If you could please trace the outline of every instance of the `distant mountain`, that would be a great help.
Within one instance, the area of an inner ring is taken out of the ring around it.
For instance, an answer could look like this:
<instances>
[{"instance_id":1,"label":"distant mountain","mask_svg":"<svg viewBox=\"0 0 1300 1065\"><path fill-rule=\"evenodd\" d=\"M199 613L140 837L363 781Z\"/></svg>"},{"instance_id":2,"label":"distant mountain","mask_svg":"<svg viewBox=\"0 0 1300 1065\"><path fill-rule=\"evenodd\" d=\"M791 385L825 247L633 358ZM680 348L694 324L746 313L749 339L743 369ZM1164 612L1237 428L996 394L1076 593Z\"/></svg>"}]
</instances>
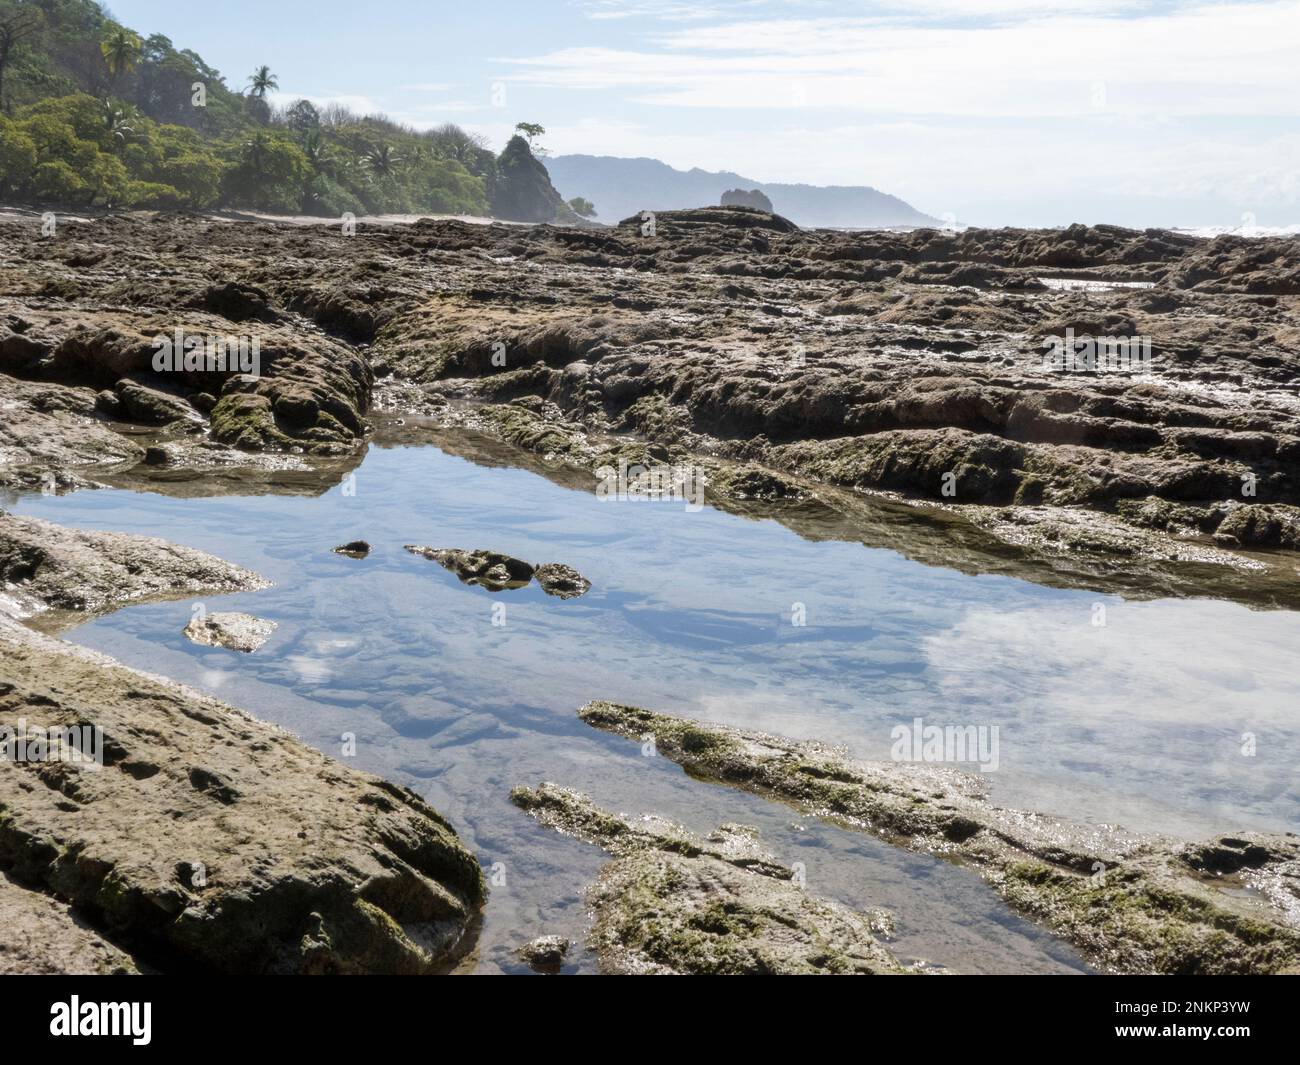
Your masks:
<instances>
[{"instance_id":1,"label":"distant mountain","mask_svg":"<svg viewBox=\"0 0 1300 1065\"><path fill-rule=\"evenodd\" d=\"M625 158L576 154L551 157L544 161L553 183L566 201L579 195L595 203L598 220L610 224L642 210L665 210L718 205L724 192L735 189L758 189L771 199L775 211L804 227L842 227L846 228L909 225L920 226L940 224L939 220L922 213L900 199L865 186L816 186L801 184L765 183L730 172L710 172L696 168L684 172L651 158Z\"/></svg>"}]
</instances>

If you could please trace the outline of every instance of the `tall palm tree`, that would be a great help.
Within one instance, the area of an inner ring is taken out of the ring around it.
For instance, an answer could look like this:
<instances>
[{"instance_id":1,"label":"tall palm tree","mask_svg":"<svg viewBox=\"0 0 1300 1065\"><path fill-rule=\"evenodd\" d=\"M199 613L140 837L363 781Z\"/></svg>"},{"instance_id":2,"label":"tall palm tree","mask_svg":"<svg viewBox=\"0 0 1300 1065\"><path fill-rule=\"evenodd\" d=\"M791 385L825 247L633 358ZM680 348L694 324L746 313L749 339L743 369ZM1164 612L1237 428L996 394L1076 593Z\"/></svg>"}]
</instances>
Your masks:
<instances>
[{"instance_id":1,"label":"tall palm tree","mask_svg":"<svg viewBox=\"0 0 1300 1065\"><path fill-rule=\"evenodd\" d=\"M101 43L101 51L114 83L122 73L134 69L136 61L140 54L142 46L141 39L131 31L119 26L112 31Z\"/></svg>"},{"instance_id":2,"label":"tall palm tree","mask_svg":"<svg viewBox=\"0 0 1300 1065\"><path fill-rule=\"evenodd\" d=\"M251 94L259 99L264 99L268 91L278 89L278 79L272 73L268 65L263 64L259 67L249 79Z\"/></svg>"}]
</instances>

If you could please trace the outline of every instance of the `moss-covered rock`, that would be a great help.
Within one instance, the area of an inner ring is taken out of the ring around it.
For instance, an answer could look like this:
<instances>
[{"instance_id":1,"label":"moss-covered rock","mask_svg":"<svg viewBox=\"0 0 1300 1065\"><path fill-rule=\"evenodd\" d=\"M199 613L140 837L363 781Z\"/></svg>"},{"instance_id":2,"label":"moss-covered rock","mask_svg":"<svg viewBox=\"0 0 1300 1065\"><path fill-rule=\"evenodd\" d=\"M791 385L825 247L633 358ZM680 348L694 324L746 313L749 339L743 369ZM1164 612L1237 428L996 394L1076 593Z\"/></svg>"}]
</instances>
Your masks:
<instances>
[{"instance_id":1,"label":"moss-covered rock","mask_svg":"<svg viewBox=\"0 0 1300 1065\"><path fill-rule=\"evenodd\" d=\"M877 974L908 972L874 936L871 919L806 892L791 872L763 850L753 829L727 823L703 839L661 818L627 819L602 810L582 794L544 782L535 789L514 788L510 800L546 825L601 846L616 856L601 872L588 894L595 916L590 939L603 972L629 974Z\"/></svg>"},{"instance_id":2,"label":"moss-covered rock","mask_svg":"<svg viewBox=\"0 0 1300 1065\"><path fill-rule=\"evenodd\" d=\"M1104 968L1121 973L1288 973L1300 966L1300 836L1249 834L1195 846L1102 826L1077 825L1043 815L1003 809L988 802L978 779L954 770L900 763L859 763L836 747L688 720L606 702L592 702L578 712L586 724L643 742L652 736L656 750L700 778L725 783L792 804L892 842L972 866L1014 907L1069 940Z\"/></svg>"}]
</instances>

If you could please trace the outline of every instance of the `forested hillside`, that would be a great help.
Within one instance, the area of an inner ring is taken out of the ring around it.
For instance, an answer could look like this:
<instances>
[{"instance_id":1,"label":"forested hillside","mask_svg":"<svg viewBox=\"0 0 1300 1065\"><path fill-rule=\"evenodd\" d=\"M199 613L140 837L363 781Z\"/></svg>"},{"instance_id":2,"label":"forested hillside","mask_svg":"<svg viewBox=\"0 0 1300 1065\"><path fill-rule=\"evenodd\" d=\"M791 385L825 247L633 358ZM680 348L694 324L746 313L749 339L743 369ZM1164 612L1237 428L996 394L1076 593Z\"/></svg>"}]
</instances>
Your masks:
<instances>
[{"instance_id":1,"label":"forested hillside","mask_svg":"<svg viewBox=\"0 0 1300 1065\"><path fill-rule=\"evenodd\" d=\"M512 180L537 181L535 170L513 180L483 140L450 123L420 132L376 115L361 116L339 107L318 108L305 99L274 107L270 98L279 86L274 72L250 57L249 74L237 83L207 65L195 51L177 48L163 35L144 36L117 23L102 6L89 0L0 0L0 199L17 202L194 209L229 207L330 216L352 213L494 213L494 204L556 204L560 198L511 187ZM561 203L557 215L573 220ZM551 221L553 215L520 220Z\"/></svg>"}]
</instances>

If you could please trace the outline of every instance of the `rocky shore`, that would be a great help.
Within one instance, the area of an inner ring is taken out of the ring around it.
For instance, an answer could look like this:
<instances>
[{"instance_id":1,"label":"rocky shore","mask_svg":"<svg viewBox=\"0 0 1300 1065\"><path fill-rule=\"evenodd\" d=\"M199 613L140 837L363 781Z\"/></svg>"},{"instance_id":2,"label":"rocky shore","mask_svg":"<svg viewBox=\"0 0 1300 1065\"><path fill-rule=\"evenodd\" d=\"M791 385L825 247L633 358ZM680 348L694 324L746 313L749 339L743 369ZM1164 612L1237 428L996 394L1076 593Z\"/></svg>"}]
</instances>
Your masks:
<instances>
[{"instance_id":1,"label":"rocky shore","mask_svg":"<svg viewBox=\"0 0 1300 1065\"><path fill-rule=\"evenodd\" d=\"M887 233L806 232L763 210L723 207L636 217L610 229L472 225L449 220L356 229L151 213L61 220L48 237L36 217L0 217L0 490L60 492L107 484L184 495L258 491L320 493L349 474L371 443L435 442L458 453L515 461L577 490L661 494L783 522L801 535L889 547L928 564L1138 597L1219 596L1261 608L1300 606L1300 240L1195 237L1113 228ZM40 955L37 936L0 949L0 971L435 972L468 948L485 890L477 863L448 824L413 793L348 769L232 707L57 640L59 625L133 601L258 588L258 575L161 540L76 531L0 512L0 717L103 729L105 767L13 763L0 772L0 912L73 928L57 954ZM975 868L1012 906L1074 943L1102 968L1127 972L1283 972L1298 966L1297 842L1290 836L1230 836L1196 847L1104 829L1082 829L989 805L969 778L906 765L864 767L824 748L596 703L583 710L587 723L628 736L654 733L662 752L704 778L745 788ZM517 790L514 800L544 823L598 843L614 856L592 893L601 965L613 972L902 971L867 916L801 893L745 829L725 825L707 839L609 814L564 788ZM563 599L588 589L577 571L480 552L416 549L485 588L537 582ZM1133 342L1145 357L1135 369L1048 364L1079 337ZM705 900L720 891L731 900L723 918Z\"/></svg>"},{"instance_id":2,"label":"rocky shore","mask_svg":"<svg viewBox=\"0 0 1300 1065\"><path fill-rule=\"evenodd\" d=\"M469 945L485 891L478 863L459 841L453 828L414 793L349 768L303 745L287 733L192 689L135 671L19 623L17 616L37 610L104 611L134 601L262 588L262 577L209 556L152 538L66 530L40 521L0 514L0 677L0 727L9 746L0 767L0 910L9 933L0 949L0 972L425 973L447 969ZM95 729L99 758L86 761L33 746L38 738L66 729Z\"/></svg>"},{"instance_id":3,"label":"rocky shore","mask_svg":"<svg viewBox=\"0 0 1300 1065\"><path fill-rule=\"evenodd\" d=\"M1300 974L1300 836L1248 833L1192 845L1106 826L1078 825L1039 814L1000 808L985 799L978 777L950 769L895 762L866 764L823 744L692 721L607 702L593 702L578 712L585 723L653 747L698 779L742 788L898 844L976 869L1011 906L1078 946L1105 971L1156 974ZM631 835L635 852L644 849L636 829L591 809L566 793L545 788L515 792L517 804L562 829L616 850ZM641 920L663 915L644 898L620 904L640 908ZM656 842L655 848L693 852L698 845ZM593 935L598 941L607 936L599 916ZM595 889L598 915L607 890Z\"/></svg>"},{"instance_id":4,"label":"rocky shore","mask_svg":"<svg viewBox=\"0 0 1300 1065\"><path fill-rule=\"evenodd\" d=\"M68 221L44 238L35 218L0 220L0 476L6 484L64 486L123 476L174 487L238 468L265 479L339 475L383 411L404 417L408 428L473 429L582 472L593 489L600 470L698 470L708 503L805 523L812 507L821 528L973 572L1010 572L1043 582L1147 596L1209 594L1261 605L1296 605L1295 551L1300 545L1300 240L1194 237L1111 227L863 233L800 230L777 215L736 207L662 213L603 230L429 222L356 229L141 214ZM258 374L200 368L154 371L158 337L182 336L258 344ZM1120 371L1049 365L1068 337L1132 342L1147 359ZM914 519L906 536L890 530L896 505Z\"/></svg>"}]
</instances>

